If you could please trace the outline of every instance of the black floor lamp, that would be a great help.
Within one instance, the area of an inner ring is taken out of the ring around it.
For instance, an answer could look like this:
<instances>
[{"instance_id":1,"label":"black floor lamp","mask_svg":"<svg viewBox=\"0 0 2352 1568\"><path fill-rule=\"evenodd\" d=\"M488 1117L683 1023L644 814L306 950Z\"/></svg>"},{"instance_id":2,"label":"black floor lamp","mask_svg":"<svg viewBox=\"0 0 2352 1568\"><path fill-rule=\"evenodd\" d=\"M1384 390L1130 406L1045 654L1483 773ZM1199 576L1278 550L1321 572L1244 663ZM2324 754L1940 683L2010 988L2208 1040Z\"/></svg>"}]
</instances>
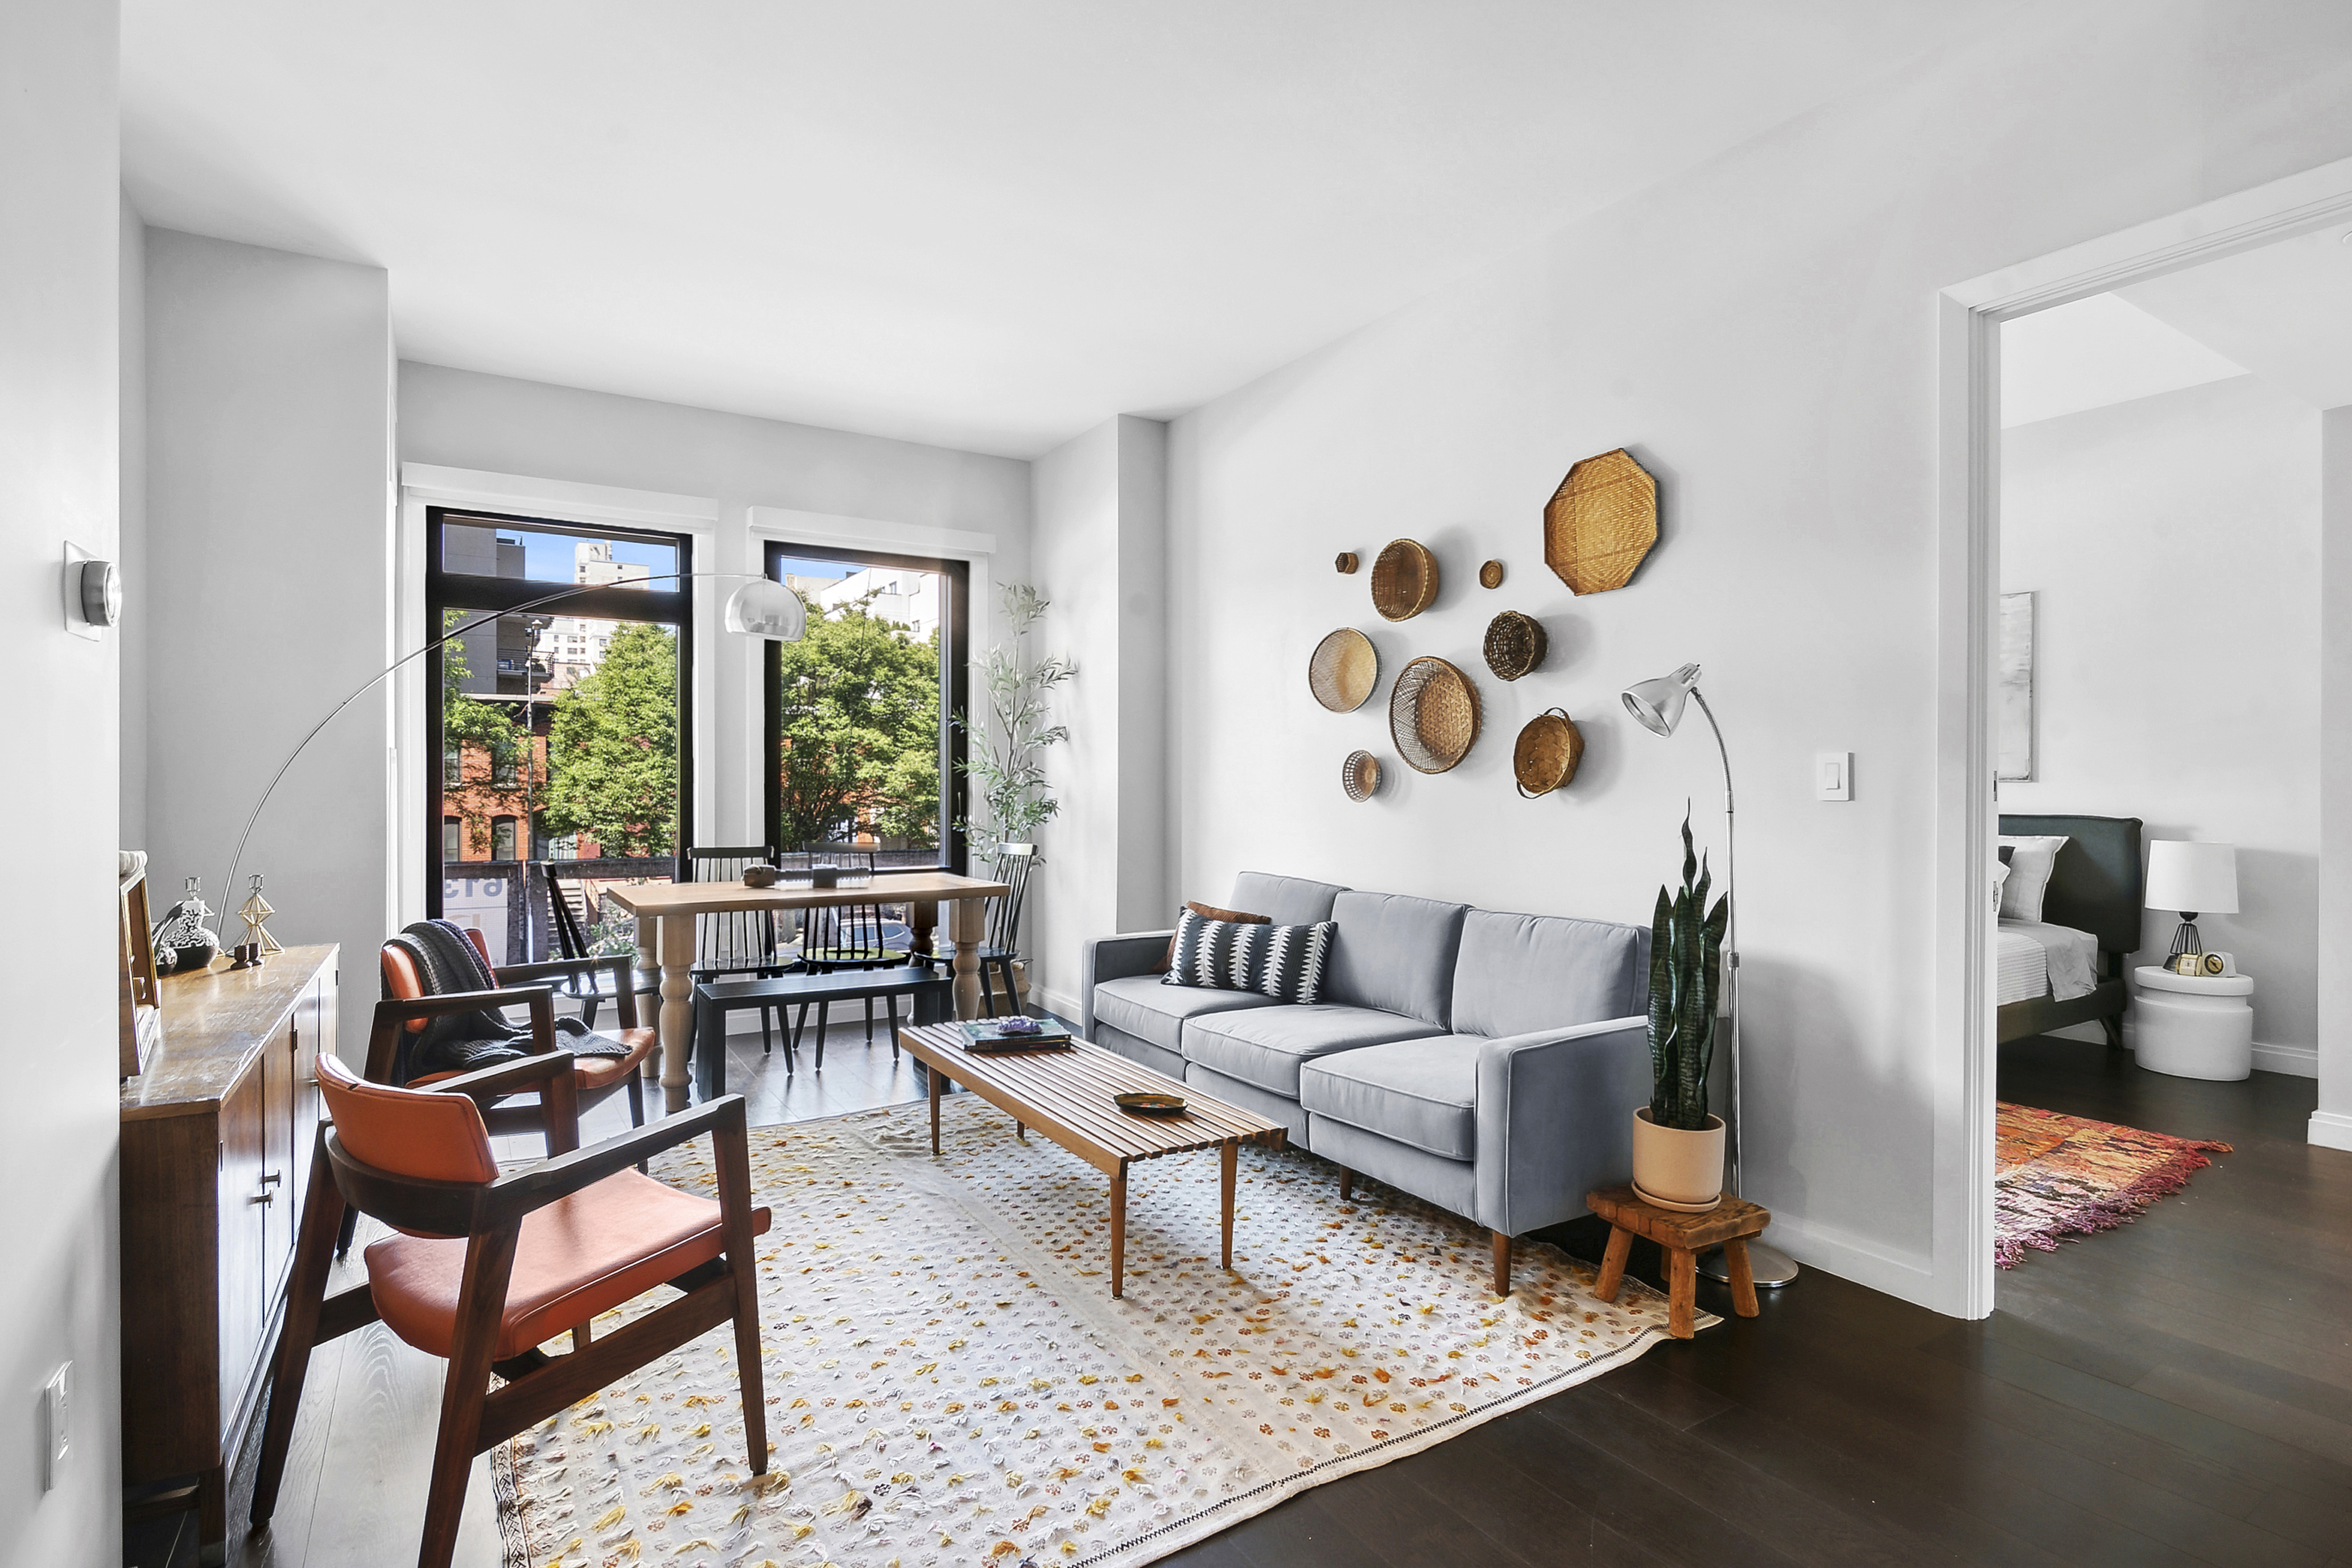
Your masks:
<instances>
[{"instance_id":1,"label":"black floor lamp","mask_svg":"<svg viewBox=\"0 0 2352 1568\"><path fill-rule=\"evenodd\" d=\"M1695 663L1682 666L1666 676L1639 682L1621 694L1625 708L1647 731L1669 738L1678 726L1686 700L1695 699L1706 718L1717 745L1725 778L1725 809L1727 817L1726 886L1729 912L1724 950L1730 1012L1729 1047L1732 1111L1727 1140L1728 1193L1739 1197L1741 1152L1744 1141L1739 1048L1741 990L1737 935L1739 905L1736 894L1736 819L1729 759L1720 729L1699 687L1700 667ZM1781 1287L1796 1279L1800 1266L1777 1248L1752 1239L1746 1247L1757 1286ZM1698 1270L1717 1281L1728 1280L1730 1271L1722 1248L1717 1247L1699 1258Z\"/></svg>"}]
</instances>

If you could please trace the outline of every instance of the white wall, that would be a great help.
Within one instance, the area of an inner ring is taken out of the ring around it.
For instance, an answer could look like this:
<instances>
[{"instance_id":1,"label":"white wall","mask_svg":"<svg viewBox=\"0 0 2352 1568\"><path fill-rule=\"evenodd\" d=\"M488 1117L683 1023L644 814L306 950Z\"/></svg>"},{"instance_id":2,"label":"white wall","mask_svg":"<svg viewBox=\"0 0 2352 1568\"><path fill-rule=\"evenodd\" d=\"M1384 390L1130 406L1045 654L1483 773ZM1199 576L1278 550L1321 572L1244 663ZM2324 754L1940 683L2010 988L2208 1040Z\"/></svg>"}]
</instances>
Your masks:
<instances>
[{"instance_id":1,"label":"white wall","mask_svg":"<svg viewBox=\"0 0 2352 1568\"><path fill-rule=\"evenodd\" d=\"M2147 838L2190 838L2237 845L2241 913L2204 915L2199 923L2207 948L2231 952L2253 977L2257 1065L2271 1070L2315 1071L2319 797L2319 412L2257 377L2242 376L2007 429L2001 451L2001 569L2003 591L2037 593L2037 779L2000 784L2004 811L2139 816ZM2136 963L2159 963L2168 950L2178 914L2148 910Z\"/></svg>"},{"instance_id":2,"label":"white wall","mask_svg":"<svg viewBox=\"0 0 2352 1568\"><path fill-rule=\"evenodd\" d=\"M1957 1037L1932 1027L1936 895L1931 858L1940 773L1936 739L1937 289L2352 152L2352 10L2330 3L2105 2L2012 11L2011 26L1922 63L1491 266L1316 354L1178 419L1171 444L1172 778L1181 896L1219 898L1247 866L1501 907L1641 920L1676 861L1674 829L1689 797L1707 842L1722 844L1712 746L1696 719L1663 742L1622 718L1615 692L1687 659L1702 660L1739 771L1748 1019L1748 1193L1775 1209L1775 1237L1801 1259L1916 1300L1958 1310L1977 1270L1937 1194L1964 1185ZM1465 766L1355 806L1339 794L1338 764L1358 744L1394 759L1380 707L1336 717L1314 707L1303 674L1314 641L1348 623L1370 628L1390 672L1406 654L1442 653L1473 673L1486 701L1484 739ZM1540 508L1572 460L1623 444L1652 466L1665 494L1664 538L1631 588L1576 601L1540 565ZM1406 534L1434 548L1448 585L1429 615L1394 627L1370 615L1363 578L1334 575L1329 559ZM1511 737L1529 716L1558 702L1585 728L1584 772L1565 795L1522 803L1507 773ZM1551 665L1511 688L1486 675L1477 648L1486 618L1507 605L1538 615L1552 633ZM1814 752L1856 752L1856 799L1838 805L1811 798ZM1502 592L1478 590L1470 574L1490 554L1511 569Z\"/></svg>"},{"instance_id":3,"label":"white wall","mask_svg":"<svg viewBox=\"0 0 2352 1568\"><path fill-rule=\"evenodd\" d=\"M2323 866L2318 901L2317 946L2321 955L2317 997L2318 1102L2308 1129L2311 1142L2352 1151L2352 407L2338 407L2321 416L2322 547L2320 805Z\"/></svg>"},{"instance_id":4,"label":"white wall","mask_svg":"<svg viewBox=\"0 0 2352 1568\"><path fill-rule=\"evenodd\" d=\"M991 535L995 552L973 578L979 652L991 610L986 584L1020 579L1028 572L1029 465L1024 461L405 362L400 366L400 445L403 462L714 500L718 524L707 554L697 553L698 570L757 572L762 567L762 519L813 513L883 550L904 552L929 535ZM697 824L704 842L760 842L765 831L759 773L760 646L719 632L714 616L708 630L715 731L701 743L700 765L713 770L712 819ZM401 626L400 647L415 647L418 628Z\"/></svg>"},{"instance_id":5,"label":"white wall","mask_svg":"<svg viewBox=\"0 0 2352 1568\"><path fill-rule=\"evenodd\" d=\"M392 358L386 273L380 269L153 228L147 230L147 544L150 579L147 827L158 896L169 902L187 874L200 876L214 908L233 910L246 897L245 873L264 872L281 943L341 942L345 1056L364 1049L364 1021L379 992L373 958L389 919L389 697L381 686L336 718L288 774L256 830L236 888L222 886L244 821L271 775L320 716L388 662Z\"/></svg>"},{"instance_id":6,"label":"white wall","mask_svg":"<svg viewBox=\"0 0 2352 1568\"><path fill-rule=\"evenodd\" d=\"M1059 652L1075 660L1079 671L1056 701L1056 716L1072 733L1045 759L1061 811L1040 835L1041 853L1027 923L1032 981L1046 1006L1066 1017L1077 1016L1080 944L1118 931L1162 928L1172 923L1166 788L1166 424L1121 415L1036 459L1033 549L1036 584L1053 603L1034 636L1038 653Z\"/></svg>"},{"instance_id":7,"label":"white wall","mask_svg":"<svg viewBox=\"0 0 2352 1568\"><path fill-rule=\"evenodd\" d=\"M151 603L146 518L146 442L145 308L146 229L126 195L120 197L119 304L120 331L120 549L124 600L120 644L121 755L120 844L142 848L149 838L147 816L149 665L146 623Z\"/></svg>"},{"instance_id":8,"label":"white wall","mask_svg":"<svg viewBox=\"0 0 2352 1568\"><path fill-rule=\"evenodd\" d=\"M11 989L11 1111L0 1151L0 1189L10 1195L0 1227L10 1271L0 1310L0 1560L29 1568L100 1568L121 1562L118 1205L115 971L119 638L89 641L65 629L60 574L68 541L107 557L117 549L119 166L116 5L89 0L19 0L0 8L0 652L11 673L17 765L0 773L0 815L12 824L11 869L17 885L0 926L23 982ZM34 1414L43 1382L68 1360L75 1378L72 1447L52 1490L41 1492Z\"/></svg>"}]
</instances>

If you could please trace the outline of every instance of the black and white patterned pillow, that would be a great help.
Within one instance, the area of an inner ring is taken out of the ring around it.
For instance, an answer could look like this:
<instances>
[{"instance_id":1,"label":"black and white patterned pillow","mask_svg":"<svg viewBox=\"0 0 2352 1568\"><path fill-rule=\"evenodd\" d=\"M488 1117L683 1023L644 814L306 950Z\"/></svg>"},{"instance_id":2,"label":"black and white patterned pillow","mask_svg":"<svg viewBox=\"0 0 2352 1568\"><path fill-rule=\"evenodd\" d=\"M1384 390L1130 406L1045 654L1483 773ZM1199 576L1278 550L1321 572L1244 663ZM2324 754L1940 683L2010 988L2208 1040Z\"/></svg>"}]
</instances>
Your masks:
<instances>
[{"instance_id":1,"label":"black and white patterned pillow","mask_svg":"<svg viewBox=\"0 0 2352 1568\"><path fill-rule=\"evenodd\" d=\"M1295 1004L1312 1004L1318 1001L1334 922L1297 925L1229 922L1204 919L1188 909L1180 915L1163 984L1254 992Z\"/></svg>"}]
</instances>

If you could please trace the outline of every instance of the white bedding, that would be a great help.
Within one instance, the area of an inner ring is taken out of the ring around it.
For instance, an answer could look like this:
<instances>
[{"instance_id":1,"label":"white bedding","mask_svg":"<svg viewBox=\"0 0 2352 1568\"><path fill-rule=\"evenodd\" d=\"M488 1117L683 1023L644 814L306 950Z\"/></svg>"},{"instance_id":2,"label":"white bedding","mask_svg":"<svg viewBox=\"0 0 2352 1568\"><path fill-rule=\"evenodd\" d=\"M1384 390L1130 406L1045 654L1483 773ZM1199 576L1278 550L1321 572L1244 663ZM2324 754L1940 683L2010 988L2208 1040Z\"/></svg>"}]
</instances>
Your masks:
<instances>
[{"instance_id":1,"label":"white bedding","mask_svg":"<svg viewBox=\"0 0 2352 1568\"><path fill-rule=\"evenodd\" d=\"M2047 996L2059 1001L2073 1000L2095 990L2097 940L2087 932L2043 922L2001 920L1997 931L1997 1005Z\"/></svg>"}]
</instances>

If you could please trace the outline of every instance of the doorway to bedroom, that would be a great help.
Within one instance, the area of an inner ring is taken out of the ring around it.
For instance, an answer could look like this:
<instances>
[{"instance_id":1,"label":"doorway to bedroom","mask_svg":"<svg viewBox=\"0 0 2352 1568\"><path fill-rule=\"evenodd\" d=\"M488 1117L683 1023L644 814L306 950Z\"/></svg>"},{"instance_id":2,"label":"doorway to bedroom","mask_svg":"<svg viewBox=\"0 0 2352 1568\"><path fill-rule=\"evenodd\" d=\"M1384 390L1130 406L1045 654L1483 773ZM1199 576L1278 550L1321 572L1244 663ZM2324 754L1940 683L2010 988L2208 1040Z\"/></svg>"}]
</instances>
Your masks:
<instances>
[{"instance_id":1,"label":"doorway to bedroom","mask_svg":"<svg viewBox=\"0 0 2352 1568\"><path fill-rule=\"evenodd\" d=\"M2312 1363L2352 1271L2288 1212L2352 1179L2352 1158L2314 1152L2306 1137L2317 1100L2326 892L2321 873L2329 603L2352 607L2352 566L2322 542L2352 535L2343 456L2352 451L2352 225L2342 221L2012 318L1999 327L1998 522L1990 700L1996 808L1994 1254L1998 1320L2048 1357L2093 1342L2138 1362L2142 1380L2190 1407L2282 1397L2335 1442L2352 1440L2345 1378Z\"/></svg>"}]
</instances>

